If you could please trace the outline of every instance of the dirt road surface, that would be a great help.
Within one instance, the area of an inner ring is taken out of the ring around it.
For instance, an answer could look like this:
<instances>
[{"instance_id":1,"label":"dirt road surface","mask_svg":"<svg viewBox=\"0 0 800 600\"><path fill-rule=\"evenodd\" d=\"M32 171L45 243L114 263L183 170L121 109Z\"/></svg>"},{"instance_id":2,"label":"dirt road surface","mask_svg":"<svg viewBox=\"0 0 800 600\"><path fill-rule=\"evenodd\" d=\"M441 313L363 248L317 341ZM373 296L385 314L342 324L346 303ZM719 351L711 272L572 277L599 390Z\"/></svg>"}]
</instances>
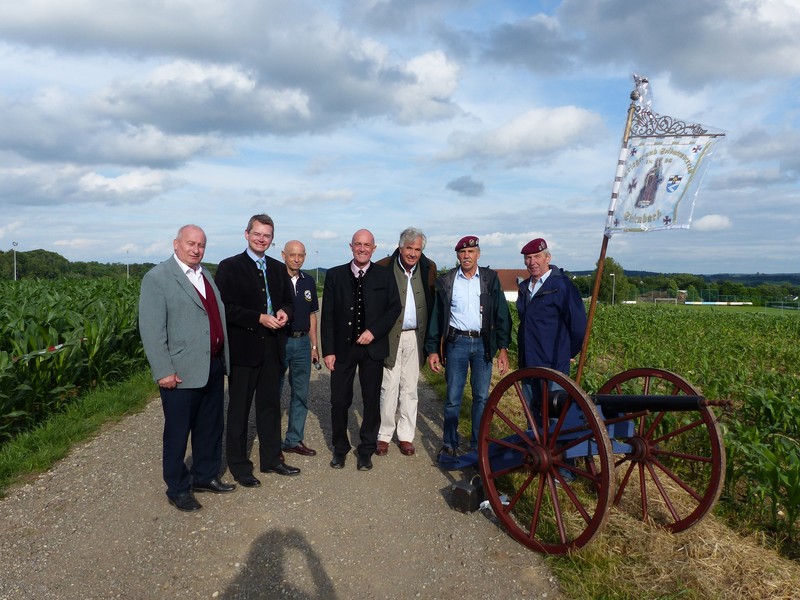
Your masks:
<instances>
[{"instance_id":1,"label":"dirt road surface","mask_svg":"<svg viewBox=\"0 0 800 600\"><path fill-rule=\"evenodd\" d=\"M489 514L456 512L450 505L452 483L470 475L464 472L444 472L434 464L441 437L441 405L429 388L421 384L416 456L406 457L392 444L388 456L373 458L373 471L357 472L355 456L349 455L345 470L330 469L329 375L325 370L312 373L310 410L305 442L320 452L316 457L287 456L287 462L303 470L298 477L259 474L263 486L222 495L197 494L204 508L196 513L181 513L167 503L161 473L162 408L156 399L141 413L108 427L96 438L80 446L56 466L29 483L14 487L0 504L0 600L197 598L246 599L468 599L562 598L542 558L511 540ZM357 440L356 420L351 419L351 440ZM360 397L358 387L354 407L359 415Z\"/></svg>"}]
</instances>

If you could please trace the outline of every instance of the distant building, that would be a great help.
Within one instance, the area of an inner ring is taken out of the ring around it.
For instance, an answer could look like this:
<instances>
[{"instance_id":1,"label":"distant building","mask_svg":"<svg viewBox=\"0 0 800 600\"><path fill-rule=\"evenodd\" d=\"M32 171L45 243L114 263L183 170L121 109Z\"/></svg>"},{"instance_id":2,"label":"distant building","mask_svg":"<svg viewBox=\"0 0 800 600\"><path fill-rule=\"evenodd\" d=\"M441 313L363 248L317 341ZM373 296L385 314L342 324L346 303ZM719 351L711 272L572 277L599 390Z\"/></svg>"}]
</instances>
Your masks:
<instances>
[{"instance_id":1,"label":"distant building","mask_svg":"<svg viewBox=\"0 0 800 600\"><path fill-rule=\"evenodd\" d=\"M518 290L518 284L529 277L530 275L527 269L496 269L500 281L501 287L507 300L512 303L516 301Z\"/></svg>"}]
</instances>

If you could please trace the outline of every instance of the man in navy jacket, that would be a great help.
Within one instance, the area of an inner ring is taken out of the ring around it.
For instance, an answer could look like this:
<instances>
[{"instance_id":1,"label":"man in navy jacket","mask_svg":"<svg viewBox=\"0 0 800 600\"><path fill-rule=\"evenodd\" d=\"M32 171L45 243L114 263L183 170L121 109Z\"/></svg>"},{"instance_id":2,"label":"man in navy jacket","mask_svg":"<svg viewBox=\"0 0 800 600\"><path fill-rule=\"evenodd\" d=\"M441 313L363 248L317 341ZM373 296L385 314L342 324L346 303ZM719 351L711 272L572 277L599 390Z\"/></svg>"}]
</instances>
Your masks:
<instances>
[{"instance_id":1,"label":"man in navy jacket","mask_svg":"<svg viewBox=\"0 0 800 600\"><path fill-rule=\"evenodd\" d=\"M571 358L580 352L587 324L585 309L580 293L562 269L550 264L551 254L544 239L536 238L525 245L520 252L524 255L525 265L531 276L520 283L516 303L520 320L518 332L519 367L546 367L555 369L569 375Z\"/></svg>"}]
</instances>

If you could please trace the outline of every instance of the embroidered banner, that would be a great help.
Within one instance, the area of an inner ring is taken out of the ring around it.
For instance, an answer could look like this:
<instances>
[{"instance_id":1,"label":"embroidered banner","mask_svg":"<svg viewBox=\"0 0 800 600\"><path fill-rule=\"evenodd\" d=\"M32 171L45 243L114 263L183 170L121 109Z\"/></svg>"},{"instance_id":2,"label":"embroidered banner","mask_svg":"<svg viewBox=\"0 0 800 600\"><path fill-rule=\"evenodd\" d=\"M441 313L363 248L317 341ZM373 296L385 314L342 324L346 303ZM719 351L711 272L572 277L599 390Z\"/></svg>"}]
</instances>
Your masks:
<instances>
[{"instance_id":1,"label":"embroidered banner","mask_svg":"<svg viewBox=\"0 0 800 600\"><path fill-rule=\"evenodd\" d=\"M652 100L647 79L634 74L636 84L635 111L630 133L620 152L612 195L606 222L605 235L610 238L614 233L647 231L690 227L697 195L715 147L726 136L718 130L711 131L703 126L682 121L650 112Z\"/></svg>"}]
</instances>

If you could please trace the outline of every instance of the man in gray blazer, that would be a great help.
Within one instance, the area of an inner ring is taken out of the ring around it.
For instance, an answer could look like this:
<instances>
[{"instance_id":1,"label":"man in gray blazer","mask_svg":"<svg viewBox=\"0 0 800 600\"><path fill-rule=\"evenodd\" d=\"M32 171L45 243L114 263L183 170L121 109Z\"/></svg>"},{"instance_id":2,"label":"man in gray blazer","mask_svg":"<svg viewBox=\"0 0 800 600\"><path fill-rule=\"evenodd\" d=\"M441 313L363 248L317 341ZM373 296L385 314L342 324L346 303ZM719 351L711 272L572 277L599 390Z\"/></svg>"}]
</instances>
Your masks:
<instances>
[{"instance_id":1,"label":"man in gray blazer","mask_svg":"<svg viewBox=\"0 0 800 600\"><path fill-rule=\"evenodd\" d=\"M225 333L225 312L218 290L211 277L206 277L200 264L205 252L206 237L202 229L194 225L185 225L179 231L173 243L174 255L149 271L142 280L139 307L139 330L154 379L159 386L165 420L163 436L163 477L166 483L169 502L181 511L194 511L202 508L191 491L221 493L233 491L236 486L220 482L222 436L224 423L224 378L229 362L228 346ZM189 434L192 440L192 464L190 472L184 462Z\"/></svg>"}]
</instances>

